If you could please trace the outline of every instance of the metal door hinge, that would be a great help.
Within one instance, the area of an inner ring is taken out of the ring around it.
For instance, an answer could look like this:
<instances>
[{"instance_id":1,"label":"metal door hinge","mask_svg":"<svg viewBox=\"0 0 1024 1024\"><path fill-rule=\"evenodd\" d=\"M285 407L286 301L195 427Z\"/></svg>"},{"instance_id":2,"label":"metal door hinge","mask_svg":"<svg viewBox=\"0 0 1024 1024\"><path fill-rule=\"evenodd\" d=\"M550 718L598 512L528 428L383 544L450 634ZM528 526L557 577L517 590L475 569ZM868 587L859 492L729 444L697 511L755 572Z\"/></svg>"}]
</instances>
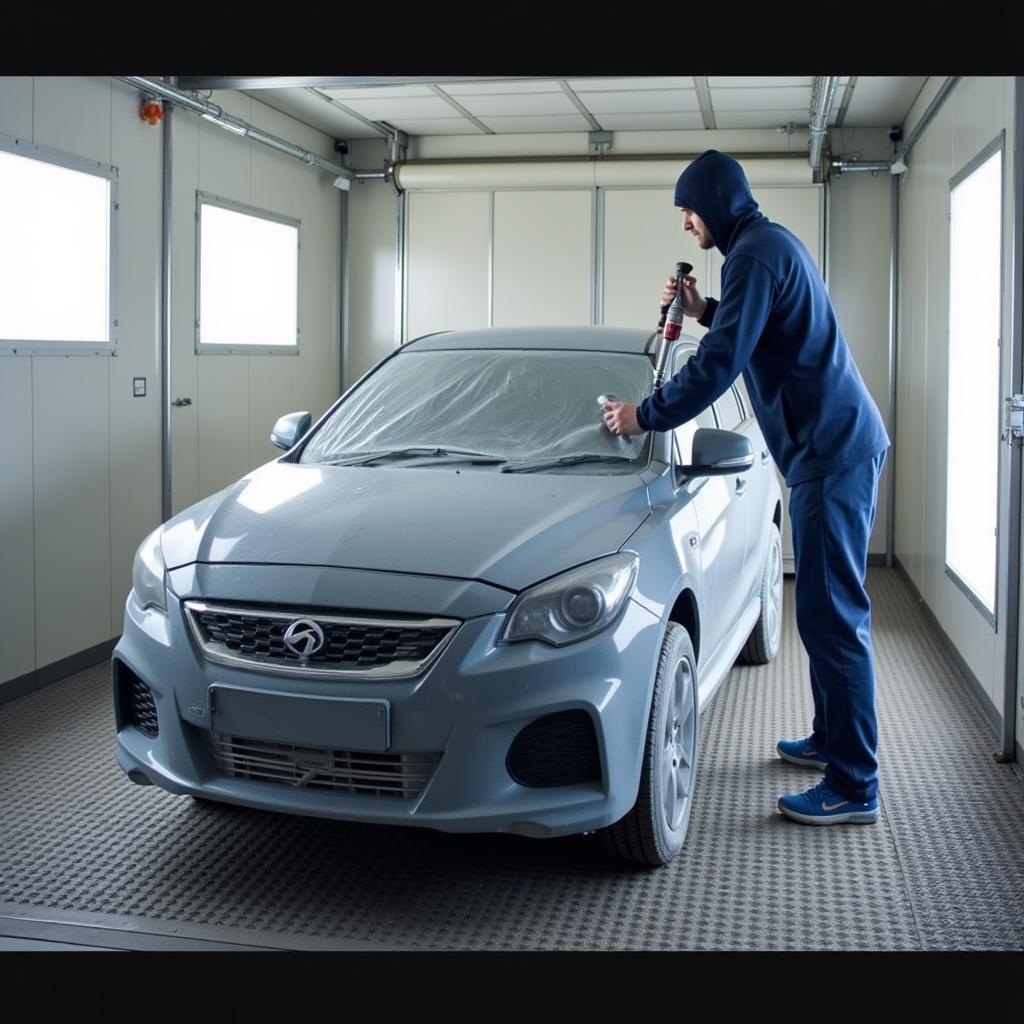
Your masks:
<instances>
[{"instance_id":1,"label":"metal door hinge","mask_svg":"<svg viewBox=\"0 0 1024 1024\"><path fill-rule=\"evenodd\" d=\"M1001 436L1001 440L1006 441L1009 445L1024 446L1024 394L1012 394L1005 399L1006 408L1005 421L1005 429Z\"/></svg>"}]
</instances>

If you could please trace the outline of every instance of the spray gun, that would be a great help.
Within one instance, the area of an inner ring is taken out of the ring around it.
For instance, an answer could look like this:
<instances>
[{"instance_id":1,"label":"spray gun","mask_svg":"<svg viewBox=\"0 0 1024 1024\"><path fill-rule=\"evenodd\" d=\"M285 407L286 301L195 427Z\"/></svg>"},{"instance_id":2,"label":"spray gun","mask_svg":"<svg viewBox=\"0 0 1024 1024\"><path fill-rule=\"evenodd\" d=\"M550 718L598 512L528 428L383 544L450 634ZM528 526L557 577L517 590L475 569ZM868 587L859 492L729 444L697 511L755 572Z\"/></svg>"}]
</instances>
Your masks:
<instances>
[{"instance_id":1,"label":"spray gun","mask_svg":"<svg viewBox=\"0 0 1024 1024\"><path fill-rule=\"evenodd\" d=\"M659 388L663 382L667 360L669 345L680 336L683 317L682 301L680 291L682 278L690 273L693 268L689 262L676 262L675 276L677 284L676 294L672 302L661 307L656 343L658 352L654 377L654 389ZM597 399L599 406L603 407L606 402L618 400L617 396L610 394L601 394ZM632 439L626 436L626 442Z\"/></svg>"},{"instance_id":2,"label":"spray gun","mask_svg":"<svg viewBox=\"0 0 1024 1024\"><path fill-rule=\"evenodd\" d=\"M676 282L676 294L671 303L661 308L661 316L659 321L657 341L658 351L653 386L656 391L663 383L670 344L680 337L683 315L682 300L681 296L682 278L692 271L692 264L677 261L675 274Z\"/></svg>"}]
</instances>

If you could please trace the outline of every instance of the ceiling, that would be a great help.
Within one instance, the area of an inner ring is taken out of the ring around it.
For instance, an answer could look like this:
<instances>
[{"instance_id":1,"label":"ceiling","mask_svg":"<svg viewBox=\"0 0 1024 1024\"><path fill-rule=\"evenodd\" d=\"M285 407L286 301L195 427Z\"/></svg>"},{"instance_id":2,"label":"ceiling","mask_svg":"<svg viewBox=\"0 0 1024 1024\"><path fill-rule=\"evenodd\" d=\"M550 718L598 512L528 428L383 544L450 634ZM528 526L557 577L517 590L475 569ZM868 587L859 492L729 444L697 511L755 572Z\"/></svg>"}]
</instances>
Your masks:
<instances>
[{"instance_id":1,"label":"ceiling","mask_svg":"<svg viewBox=\"0 0 1024 1024\"><path fill-rule=\"evenodd\" d=\"M515 77L490 78L234 79L182 79L181 86L195 89L234 88L333 136L345 140L382 138L391 126L411 136L494 135L518 133L724 129L807 128L814 77L752 76L748 77L694 76L660 77L618 77L569 78ZM903 123L927 76L840 76L828 125L850 128L884 128Z\"/></svg>"}]
</instances>

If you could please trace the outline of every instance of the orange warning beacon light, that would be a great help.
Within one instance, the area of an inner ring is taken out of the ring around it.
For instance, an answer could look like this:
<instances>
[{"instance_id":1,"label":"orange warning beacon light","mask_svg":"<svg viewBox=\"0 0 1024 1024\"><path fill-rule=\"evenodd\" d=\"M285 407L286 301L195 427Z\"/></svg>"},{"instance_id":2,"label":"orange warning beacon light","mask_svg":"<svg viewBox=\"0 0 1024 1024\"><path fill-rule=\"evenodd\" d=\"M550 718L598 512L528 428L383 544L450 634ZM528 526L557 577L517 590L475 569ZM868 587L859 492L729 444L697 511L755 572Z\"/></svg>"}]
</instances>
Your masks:
<instances>
[{"instance_id":1,"label":"orange warning beacon light","mask_svg":"<svg viewBox=\"0 0 1024 1024\"><path fill-rule=\"evenodd\" d=\"M147 97L142 100L140 108L140 118L149 124L154 125L160 122L163 118L164 114L162 100L151 97Z\"/></svg>"}]
</instances>

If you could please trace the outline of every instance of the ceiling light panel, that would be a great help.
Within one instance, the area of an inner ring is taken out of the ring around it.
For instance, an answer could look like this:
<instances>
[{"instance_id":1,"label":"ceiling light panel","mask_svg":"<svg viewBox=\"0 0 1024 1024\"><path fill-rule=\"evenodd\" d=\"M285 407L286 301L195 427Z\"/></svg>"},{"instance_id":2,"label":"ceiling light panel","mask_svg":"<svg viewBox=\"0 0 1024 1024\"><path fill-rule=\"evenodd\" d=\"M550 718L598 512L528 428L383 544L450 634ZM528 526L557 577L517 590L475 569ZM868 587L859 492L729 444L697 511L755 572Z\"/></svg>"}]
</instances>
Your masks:
<instances>
[{"instance_id":1,"label":"ceiling light panel","mask_svg":"<svg viewBox=\"0 0 1024 1024\"><path fill-rule=\"evenodd\" d=\"M652 113L676 111L681 112L699 111L699 104L696 92L692 90L660 90L654 91L601 92L581 94L580 98L589 111L598 116L605 113Z\"/></svg>"},{"instance_id":2,"label":"ceiling light panel","mask_svg":"<svg viewBox=\"0 0 1024 1024\"><path fill-rule=\"evenodd\" d=\"M555 92L562 92L561 88L556 80L548 79L547 80L475 82L463 83L439 83L439 87L454 97L477 95L504 94L521 94Z\"/></svg>"},{"instance_id":3,"label":"ceiling light panel","mask_svg":"<svg viewBox=\"0 0 1024 1024\"><path fill-rule=\"evenodd\" d=\"M548 114L568 114L576 111L576 107L565 93L560 90L556 93L542 93L507 95L460 95L456 101L476 117L497 116L536 116Z\"/></svg>"},{"instance_id":4,"label":"ceiling light panel","mask_svg":"<svg viewBox=\"0 0 1024 1024\"><path fill-rule=\"evenodd\" d=\"M699 112L666 113L601 114L599 118L602 128L608 131L676 130L695 130L703 128L703 119Z\"/></svg>"},{"instance_id":5,"label":"ceiling light panel","mask_svg":"<svg viewBox=\"0 0 1024 1024\"><path fill-rule=\"evenodd\" d=\"M716 111L715 117L719 129L736 129L775 128L792 122L799 127L806 127L809 120L809 110L805 107L800 109L743 111Z\"/></svg>"},{"instance_id":6,"label":"ceiling light panel","mask_svg":"<svg viewBox=\"0 0 1024 1024\"><path fill-rule=\"evenodd\" d=\"M427 97L413 97L397 99L349 99L342 101L344 105L362 116L374 121L384 120L393 121L397 118L414 118L451 117L452 107L443 99L435 94Z\"/></svg>"},{"instance_id":7,"label":"ceiling light panel","mask_svg":"<svg viewBox=\"0 0 1024 1024\"><path fill-rule=\"evenodd\" d=\"M461 135L470 134L483 136L485 134L480 128L467 118L461 117L427 118L420 119L400 117L389 119L389 123L399 130L413 136Z\"/></svg>"},{"instance_id":8,"label":"ceiling light panel","mask_svg":"<svg viewBox=\"0 0 1024 1024\"><path fill-rule=\"evenodd\" d=\"M811 87L805 88L711 89L711 98L716 117L722 111L751 110L794 109L801 107L809 109L811 98Z\"/></svg>"},{"instance_id":9,"label":"ceiling light panel","mask_svg":"<svg viewBox=\"0 0 1024 1024\"><path fill-rule=\"evenodd\" d=\"M599 91L648 90L693 88L693 77L652 77L614 78L576 78L567 80L567 84L577 93Z\"/></svg>"},{"instance_id":10,"label":"ceiling light panel","mask_svg":"<svg viewBox=\"0 0 1024 1024\"><path fill-rule=\"evenodd\" d=\"M876 76L863 76L858 78L844 122L844 127L886 127L903 123L925 80L925 76L909 76L898 79Z\"/></svg>"},{"instance_id":11,"label":"ceiling light panel","mask_svg":"<svg viewBox=\"0 0 1024 1024\"><path fill-rule=\"evenodd\" d=\"M319 88L319 91L333 98L345 102L351 100L420 97L428 97L434 94L428 83L419 85L329 88Z\"/></svg>"},{"instance_id":12,"label":"ceiling light panel","mask_svg":"<svg viewBox=\"0 0 1024 1024\"><path fill-rule=\"evenodd\" d=\"M571 115L523 116L488 116L481 119L494 133L578 131L586 131L591 127L588 121L580 113Z\"/></svg>"},{"instance_id":13,"label":"ceiling light panel","mask_svg":"<svg viewBox=\"0 0 1024 1024\"><path fill-rule=\"evenodd\" d=\"M711 88L759 88L802 87L811 88L813 84L813 77L750 76L742 77L716 76L708 76L708 83Z\"/></svg>"}]
</instances>

